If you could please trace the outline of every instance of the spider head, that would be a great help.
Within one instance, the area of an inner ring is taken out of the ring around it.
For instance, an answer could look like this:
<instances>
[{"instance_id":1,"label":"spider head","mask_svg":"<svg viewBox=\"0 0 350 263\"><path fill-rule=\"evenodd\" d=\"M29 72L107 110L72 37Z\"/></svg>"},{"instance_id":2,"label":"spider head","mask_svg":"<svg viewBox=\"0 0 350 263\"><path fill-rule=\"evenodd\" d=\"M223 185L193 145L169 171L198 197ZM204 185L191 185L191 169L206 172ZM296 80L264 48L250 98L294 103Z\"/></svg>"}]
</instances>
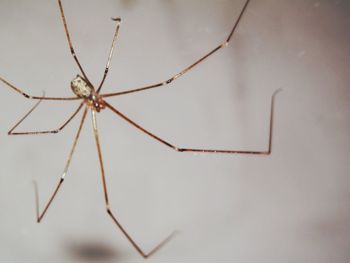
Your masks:
<instances>
[{"instance_id":1,"label":"spider head","mask_svg":"<svg viewBox=\"0 0 350 263\"><path fill-rule=\"evenodd\" d=\"M71 88L74 94L82 98L88 98L92 95L94 90L82 76L78 75L71 81Z\"/></svg>"}]
</instances>

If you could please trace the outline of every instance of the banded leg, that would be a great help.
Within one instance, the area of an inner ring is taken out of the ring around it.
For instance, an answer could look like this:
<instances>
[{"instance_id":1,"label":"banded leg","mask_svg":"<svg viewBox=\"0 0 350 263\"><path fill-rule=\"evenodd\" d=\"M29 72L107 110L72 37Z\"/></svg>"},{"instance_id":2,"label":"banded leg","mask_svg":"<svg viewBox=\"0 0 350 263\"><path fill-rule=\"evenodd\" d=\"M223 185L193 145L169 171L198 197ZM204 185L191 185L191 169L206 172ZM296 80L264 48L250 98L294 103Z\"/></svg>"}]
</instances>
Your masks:
<instances>
[{"instance_id":1,"label":"banded leg","mask_svg":"<svg viewBox=\"0 0 350 263\"><path fill-rule=\"evenodd\" d=\"M37 131L23 132L13 132L31 113L35 110L42 101L43 100L39 100L20 120L9 130L8 135L30 135L49 134L56 134L65 128L68 124L78 113L81 109L83 105L84 102L82 102L79 106L74 112L68 119L68 120L63 123L59 128L52 130Z\"/></svg>"},{"instance_id":2,"label":"banded leg","mask_svg":"<svg viewBox=\"0 0 350 263\"><path fill-rule=\"evenodd\" d=\"M106 107L107 107L126 121L141 131L154 139L178 152L191 152L214 153L237 154L265 155L270 155L272 148L272 135L273 127L274 107L274 103L276 94L281 90L279 89L272 94L271 100L270 117L269 128L269 132L268 149L264 151L246 150L225 150L207 149L203 149L183 148L176 146L161 138L147 130L135 122L106 102L105 103Z\"/></svg>"},{"instance_id":3,"label":"banded leg","mask_svg":"<svg viewBox=\"0 0 350 263\"><path fill-rule=\"evenodd\" d=\"M66 175L74 153L80 134L86 117L87 111L88 108L86 107L83 114L77 133L74 140L73 145L69 154L68 159L65 166L64 171L55 189L48 202L40 215L39 210L39 201L37 187L35 188L36 192L36 204L37 218L37 222L40 223L58 192L64 180Z\"/></svg>"},{"instance_id":4,"label":"banded leg","mask_svg":"<svg viewBox=\"0 0 350 263\"><path fill-rule=\"evenodd\" d=\"M117 226L132 245L142 257L147 258L154 254L157 251L164 245L174 236L175 232L170 235L165 239L161 242L153 249L148 253L145 253L129 234L117 219L111 210L110 207L106 180L105 175L103 162L101 149L98 131L96 117L96 113L93 109L92 112L92 118L94 134L97 147L98 155L100 166L103 186L105 202L106 207L108 215L110 216L113 221Z\"/></svg>"},{"instance_id":5,"label":"banded leg","mask_svg":"<svg viewBox=\"0 0 350 263\"><path fill-rule=\"evenodd\" d=\"M53 97L37 96L33 96L26 93L9 82L1 77L0 76L0 81L7 85L10 88L16 92L24 96L24 97L28 99L41 100L53 100L57 101L66 100L80 100L82 99L76 96L74 97Z\"/></svg>"},{"instance_id":6,"label":"banded leg","mask_svg":"<svg viewBox=\"0 0 350 263\"><path fill-rule=\"evenodd\" d=\"M103 94L100 96L105 97L109 97L123 95L131 93L138 92L163 86L169 84L178 78L186 73L193 68L198 65L213 54L217 52L219 50L227 46L228 46L229 43L247 7L250 0L247 0L244 5L229 35L226 40L202 57L195 62L184 69L178 73L166 80L158 83L134 89L118 92Z\"/></svg>"},{"instance_id":7,"label":"banded leg","mask_svg":"<svg viewBox=\"0 0 350 263\"><path fill-rule=\"evenodd\" d=\"M107 76L109 69L109 68L113 54L116 42L116 41L118 34L121 22L121 18L112 18L113 21L116 21L117 24L113 39L109 55L105 69L103 77L99 86L97 90L98 94L99 93Z\"/></svg>"},{"instance_id":8,"label":"banded leg","mask_svg":"<svg viewBox=\"0 0 350 263\"><path fill-rule=\"evenodd\" d=\"M68 42L70 50L71 53L75 61L79 68L85 79L86 80L90 83L90 82L81 65L75 52L70 36L66 20L64 12L63 7L61 0L58 0L59 8L60 8L60 12L64 27L65 32Z\"/></svg>"}]
</instances>

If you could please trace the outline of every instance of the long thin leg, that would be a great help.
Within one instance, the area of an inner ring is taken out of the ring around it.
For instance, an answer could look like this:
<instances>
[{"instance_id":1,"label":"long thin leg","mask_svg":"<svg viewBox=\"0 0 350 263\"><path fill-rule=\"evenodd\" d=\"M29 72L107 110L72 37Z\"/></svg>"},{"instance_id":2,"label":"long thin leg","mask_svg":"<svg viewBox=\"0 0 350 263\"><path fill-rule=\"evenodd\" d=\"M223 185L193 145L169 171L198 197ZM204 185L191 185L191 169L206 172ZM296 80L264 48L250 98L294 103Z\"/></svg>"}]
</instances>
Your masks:
<instances>
[{"instance_id":1,"label":"long thin leg","mask_svg":"<svg viewBox=\"0 0 350 263\"><path fill-rule=\"evenodd\" d=\"M65 100L81 100L82 98L76 96L74 97L53 97L37 96L33 96L26 93L20 89L16 87L12 84L10 83L6 80L1 77L0 76L0 81L7 85L10 88L20 94L24 96L25 98L37 100L60 100L58 101Z\"/></svg>"},{"instance_id":2,"label":"long thin leg","mask_svg":"<svg viewBox=\"0 0 350 263\"><path fill-rule=\"evenodd\" d=\"M65 16L62 3L61 4L61 0L58 0L58 2L60 10L61 16L64 26L65 33L67 38L70 50L71 53L79 68L85 79L86 80L90 83L87 76L84 71L78 59L74 49L72 43L69 32Z\"/></svg>"},{"instance_id":3,"label":"long thin leg","mask_svg":"<svg viewBox=\"0 0 350 263\"><path fill-rule=\"evenodd\" d=\"M272 147L272 136L273 126L274 106L274 102L276 94L281 90L279 89L273 93L271 100L270 118L269 127L269 132L268 149L264 151L232 150L203 149L181 148L172 144L165 140L157 136L144 128L113 107L109 103L105 102L106 107L107 107L122 118L135 127L154 139L178 152L191 152L214 153L237 154L267 155L271 154Z\"/></svg>"},{"instance_id":4,"label":"long thin leg","mask_svg":"<svg viewBox=\"0 0 350 263\"><path fill-rule=\"evenodd\" d=\"M100 166L103 186L105 202L106 207L108 215L110 216L113 221L132 245L142 257L147 258L149 257L157 251L174 236L174 232L161 242L153 249L148 253L145 253L140 247L133 239L128 233L115 216L112 212L110 208L108 193L106 180L105 175L103 162L101 149L98 131L96 117L96 113L93 109L92 112L92 118L94 134L97 147L98 155Z\"/></svg>"},{"instance_id":5,"label":"long thin leg","mask_svg":"<svg viewBox=\"0 0 350 263\"><path fill-rule=\"evenodd\" d=\"M49 134L56 134L65 128L68 124L78 113L81 109L83 105L84 102L81 102L79 106L68 119L68 120L63 123L59 128L52 130L35 131L25 132L13 132L31 113L35 110L42 101L43 100L39 100L20 120L9 130L8 135L30 135Z\"/></svg>"},{"instance_id":6,"label":"long thin leg","mask_svg":"<svg viewBox=\"0 0 350 263\"><path fill-rule=\"evenodd\" d=\"M118 92L103 94L100 96L105 97L109 97L123 95L131 93L138 92L146 90L163 86L169 84L176 79L183 75L196 66L202 62L210 56L215 53L219 50L227 46L228 46L229 42L231 39L247 7L250 0L247 0L244 5L229 35L226 40L198 60L181 71L168 79L164 81L154 84L134 89Z\"/></svg>"},{"instance_id":7,"label":"long thin leg","mask_svg":"<svg viewBox=\"0 0 350 263\"><path fill-rule=\"evenodd\" d=\"M44 209L40 215L39 212L39 206L37 188L36 189L36 200L37 200L36 204L37 210L36 208L37 214L37 221L39 224L46 213L49 207L54 199L62 184L68 171L69 166L71 162L76 146L83 126L86 116L88 107L86 107L83 114L78 130L76 135L67 161L62 175L52 195Z\"/></svg>"},{"instance_id":8,"label":"long thin leg","mask_svg":"<svg viewBox=\"0 0 350 263\"><path fill-rule=\"evenodd\" d=\"M97 90L97 93L99 93L107 76L109 69L109 68L113 54L119 30L121 21L121 18L112 18L113 21L116 21L117 24L113 39L109 55L105 69L103 77L101 82Z\"/></svg>"}]
</instances>

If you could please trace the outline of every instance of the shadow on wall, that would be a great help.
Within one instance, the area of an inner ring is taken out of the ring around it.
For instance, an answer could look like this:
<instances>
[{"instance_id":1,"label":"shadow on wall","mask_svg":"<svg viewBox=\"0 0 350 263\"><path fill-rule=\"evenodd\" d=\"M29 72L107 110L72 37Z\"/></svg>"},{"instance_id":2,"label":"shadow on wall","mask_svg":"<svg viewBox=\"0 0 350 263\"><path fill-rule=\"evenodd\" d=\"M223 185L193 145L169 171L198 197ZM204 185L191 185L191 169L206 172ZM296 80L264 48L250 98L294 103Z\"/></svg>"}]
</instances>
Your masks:
<instances>
[{"instance_id":1,"label":"shadow on wall","mask_svg":"<svg viewBox=\"0 0 350 263\"><path fill-rule=\"evenodd\" d=\"M69 257L78 260L82 262L116 262L122 257L122 253L118 252L115 248L100 242L92 241L78 241L74 242L70 241L65 243L64 247Z\"/></svg>"},{"instance_id":2,"label":"shadow on wall","mask_svg":"<svg viewBox=\"0 0 350 263\"><path fill-rule=\"evenodd\" d=\"M123 7L127 9L131 9L132 8L137 4L138 0L121 0L120 2Z\"/></svg>"}]
</instances>

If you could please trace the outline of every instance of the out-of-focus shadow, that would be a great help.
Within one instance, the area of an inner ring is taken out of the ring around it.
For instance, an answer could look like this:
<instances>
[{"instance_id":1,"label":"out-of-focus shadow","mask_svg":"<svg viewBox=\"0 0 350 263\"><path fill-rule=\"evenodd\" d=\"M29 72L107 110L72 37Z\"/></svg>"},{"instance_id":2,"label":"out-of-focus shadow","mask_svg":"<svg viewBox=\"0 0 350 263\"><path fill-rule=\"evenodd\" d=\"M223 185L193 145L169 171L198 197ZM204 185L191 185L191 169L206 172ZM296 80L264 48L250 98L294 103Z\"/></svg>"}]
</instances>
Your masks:
<instances>
[{"instance_id":1,"label":"out-of-focus shadow","mask_svg":"<svg viewBox=\"0 0 350 263\"><path fill-rule=\"evenodd\" d=\"M120 2L123 7L129 9L133 8L138 2L138 0L121 0Z\"/></svg>"},{"instance_id":2,"label":"out-of-focus shadow","mask_svg":"<svg viewBox=\"0 0 350 263\"><path fill-rule=\"evenodd\" d=\"M70 242L65 245L65 249L66 249L69 256L73 258L82 262L115 262L122 257L122 253L116 250L115 248L100 242L88 241L81 241L79 242Z\"/></svg>"}]
</instances>

